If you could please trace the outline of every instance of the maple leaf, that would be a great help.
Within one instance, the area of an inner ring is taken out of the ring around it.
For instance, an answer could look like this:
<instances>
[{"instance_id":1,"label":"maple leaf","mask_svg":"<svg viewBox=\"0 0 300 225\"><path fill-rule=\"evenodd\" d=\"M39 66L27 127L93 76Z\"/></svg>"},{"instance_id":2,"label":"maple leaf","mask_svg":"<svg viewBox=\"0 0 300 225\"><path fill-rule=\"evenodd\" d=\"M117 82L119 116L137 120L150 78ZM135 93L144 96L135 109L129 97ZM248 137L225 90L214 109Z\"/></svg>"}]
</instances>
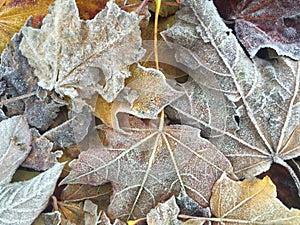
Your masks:
<instances>
[{"instance_id":1,"label":"maple leaf","mask_svg":"<svg viewBox=\"0 0 300 225\"><path fill-rule=\"evenodd\" d=\"M0 213L1 215L0 220L1 224L6 225L12 224L25 225L31 224L40 213L44 210L47 205L48 201L54 190L58 179L63 168L64 164L58 163L53 167L30 180L22 182L18 182L4 185L0 185Z\"/></svg>"},{"instance_id":2,"label":"maple leaf","mask_svg":"<svg viewBox=\"0 0 300 225\"><path fill-rule=\"evenodd\" d=\"M132 13L128 13L122 10L115 4L112 1L108 2L106 8L97 14L93 20L84 21L80 20L76 6L75 0L57 0L53 6L49 8L49 14L45 17L41 29L36 29L26 26L22 28L23 37L20 47L23 55L28 58L29 64L35 68L34 74L39 78L38 84L42 87L48 90L54 90L61 95L70 97L72 101L80 110L84 104L88 99L92 98L93 94L98 93L110 103L124 87L124 79L130 76L128 68L131 64L138 61L143 55L144 51L141 47L141 43L138 14Z\"/></svg>"},{"instance_id":3,"label":"maple leaf","mask_svg":"<svg viewBox=\"0 0 300 225\"><path fill-rule=\"evenodd\" d=\"M118 119L118 114L125 113L134 115L140 118L155 119L162 109L176 99L184 94L183 92L177 91L168 84L163 73L154 69L144 67L139 65L137 66L132 66L131 69L132 76L127 79L125 88L121 91L116 99L111 103L107 103L104 99L100 97L97 99L96 108L94 114L103 121L106 125L120 131L119 122L120 120L123 124L126 120L125 115Z\"/></svg>"},{"instance_id":4,"label":"maple leaf","mask_svg":"<svg viewBox=\"0 0 300 225\"><path fill-rule=\"evenodd\" d=\"M242 182L238 181L234 181L230 179L224 174L220 178L215 184L213 188L213 193L210 202L212 212L219 220L223 225L232 224L253 224L251 225L262 224L268 225L275 224L290 225L299 224L300 218L300 210L294 209L295 208L289 209L282 204L279 199L276 198L276 188L268 176L261 180L256 178L246 179Z\"/></svg>"},{"instance_id":5,"label":"maple leaf","mask_svg":"<svg viewBox=\"0 0 300 225\"><path fill-rule=\"evenodd\" d=\"M50 6L53 2L53 0L34 0L36 1L28 0L1 0L0 3L0 54L15 33L19 32L19 30L24 24L29 16L34 16L34 20L35 24L40 23L43 17L47 12L49 4Z\"/></svg>"},{"instance_id":6,"label":"maple leaf","mask_svg":"<svg viewBox=\"0 0 300 225\"><path fill-rule=\"evenodd\" d=\"M214 0L215 5L223 18L230 22L234 21L234 28L238 38L248 51L251 57L254 57L257 52L262 48L273 48L280 55L288 56L296 60L300 60L300 3L296 0L289 0L285 1L279 0L246 0L240 1L234 0L226 1L218 0Z\"/></svg>"},{"instance_id":7,"label":"maple leaf","mask_svg":"<svg viewBox=\"0 0 300 225\"><path fill-rule=\"evenodd\" d=\"M31 140L31 135L28 124L24 116L16 116L11 118L4 120L0 122L0 132L2 136L1 138L0 147L0 185L7 184L10 182L13 175L22 162L23 162L31 150L30 146Z\"/></svg>"},{"instance_id":8,"label":"maple leaf","mask_svg":"<svg viewBox=\"0 0 300 225\"><path fill-rule=\"evenodd\" d=\"M178 15L179 22L162 34L169 44L178 50L176 54L177 60L192 69L191 75L195 80L183 85L187 96L170 105L185 118L189 118L193 124L197 124L210 130L210 139L217 147L232 163L235 173L240 178L251 177L269 169L272 162L277 163L287 168L295 181L298 190L300 190L300 184L297 176L288 164L284 161L300 155L299 141L299 118L300 114L299 99L300 62L283 57L272 60L265 60L257 58L249 59L230 30L219 16L215 7L211 1L200 1L190 0Z\"/></svg>"},{"instance_id":9,"label":"maple leaf","mask_svg":"<svg viewBox=\"0 0 300 225\"><path fill-rule=\"evenodd\" d=\"M156 120L150 121L148 125L139 119L132 116L127 127L122 127L126 134L118 132L109 128L103 128L104 141L109 148L92 148L81 153L78 159L71 162L70 166L72 169L70 173L61 183L85 183L93 185L100 185L109 182L113 184L113 195L108 209L109 215L113 218L119 218L125 220L139 218L143 216L160 201L165 200L174 194L178 194L180 190L189 195L202 206L207 206L209 201L212 186L224 170L230 173L232 168L228 160L208 141L200 137L200 130L189 126L182 125L164 126L163 116L162 115L160 121Z\"/></svg>"}]
</instances>

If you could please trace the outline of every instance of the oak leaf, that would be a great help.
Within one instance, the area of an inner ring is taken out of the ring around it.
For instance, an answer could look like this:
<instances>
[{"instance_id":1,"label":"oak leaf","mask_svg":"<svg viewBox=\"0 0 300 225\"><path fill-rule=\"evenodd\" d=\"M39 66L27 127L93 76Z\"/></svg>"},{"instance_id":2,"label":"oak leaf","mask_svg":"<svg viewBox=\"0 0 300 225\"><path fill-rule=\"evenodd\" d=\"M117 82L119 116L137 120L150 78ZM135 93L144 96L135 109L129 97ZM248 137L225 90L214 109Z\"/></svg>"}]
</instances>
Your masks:
<instances>
[{"instance_id":1,"label":"oak leaf","mask_svg":"<svg viewBox=\"0 0 300 225\"><path fill-rule=\"evenodd\" d=\"M268 170L273 162L280 164L287 168L294 179L299 191L300 187L299 179L291 168L285 161L300 155L299 136L299 119L300 113L299 102L300 62L283 57L272 60L265 60L257 58L249 59L230 30L224 23L211 1L201 1L189 0L178 14L178 22L167 31L162 33L166 41L177 50L176 56L179 61L191 69L190 75L195 80L183 85L187 94L184 98L171 104L174 109L194 124L204 127L208 130L210 140L231 162L235 172L239 178L251 177Z\"/></svg>"},{"instance_id":2,"label":"oak leaf","mask_svg":"<svg viewBox=\"0 0 300 225\"><path fill-rule=\"evenodd\" d=\"M128 13L122 10L112 1L108 2L106 8L97 14L93 20L84 21L80 20L75 0L58 0L49 9L49 14L46 16L40 29L36 29L26 26L22 28L23 37L20 47L23 55L28 58L29 64L35 68L34 74L39 78L38 84L43 88L49 90L54 90L61 95L70 97L75 105L74 108L80 110L94 94L98 93L110 103L124 87L124 79L130 76L128 68L131 64L137 62L143 56L144 52L141 46L141 42L138 15L134 13Z\"/></svg>"},{"instance_id":3,"label":"oak leaf","mask_svg":"<svg viewBox=\"0 0 300 225\"><path fill-rule=\"evenodd\" d=\"M155 119L163 108L179 97L183 95L183 92L177 91L168 84L163 73L154 69L144 67L139 65L137 66L132 66L131 69L132 76L126 79L126 83L125 88L121 91L116 99L111 103L107 103L102 97L98 97L94 114L103 121L106 125L115 129L120 130L119 121L123 123L126 119L126 115L118 119L118 114L124 113L134 115L140 118L151 119Z\"/></svg>"},{"instance_id":4,"label":"oak leaf","mask_svg":"<svg viewBox=\"0 0 300 225\"><path fill-rule=\"evenodd\" d=\"M280 0L275 0L271 1L267 0L249 0L245 1L229 0L231 1L214 0L215 5L223 18L229 23L234 22L234 29L239 40L247 50L252 58L261 48L273 48L280 55L288 56L296 60L300 60L300 3L296 0L288 0L284 1Z\"/></svg>"},{"instance_id":5,"label":"oak leaf","mask_svg":"<svg viewBox=\"0 0 300 225\"><path fill-rule=\"evenodd\" d=\"M222 224L226 225L231 224L249 224L254 225L258 224L273 225L279 224L286 225L292 225L299 224L300 218L300 210L294 209L295 208L289 209L282 204L279 199L276 198L276 188L268 176L261 180L256 178L246 179L243 181L234 181L230 179L224 174L220 178L215 184L213 188L213 193L210 201L210 205L213 215L220 219L220 222L215 224Z\"/></svg>"},{"instance_id":6,"label":"oak leaf","mask_svg":"<svg viewBox=\"0 0 300 225\"><path fill-rule=\"evenodd\" d=\"M202 206L208 206L212 186L222 173L222 171L226 171L231 172L232 168L228 160L208 141L200 137L200 130L189 126L179 125L174 125L166 126L162 116L160 120L152 120L148 123L134 117L130 118L128 126L122 128L126 133L121 133L109 128L103 128L101 132L104 137L107 148L92 148L81 153L78 159L71 162L70 166L72 169L69 175L64 179L62 183L85 183L93 185L100 185L109 182L113 184L113 195L108 210L110 218L118 218L124 220L134 219L143 217L152 208L159 202L165 200L181 191L186 193Z\"/></svg>"},{"instance_id":7,"label":"oak leaf","mask_svg":"<svg viewBox=\"0 0 300 225\"><path fill-rule=\"evenodd\" d=\"M8 43L15 33L19 32L19 29L24 25L26 21L29 16L33 16L34 21L35 25L39 24L46 13L47 13L48 7L50 5L55 1L53 0L34 0L36 1L28 0L1 0L0 3L0 54L5 47L7 43Z\"/></svg>"}]
</instances>

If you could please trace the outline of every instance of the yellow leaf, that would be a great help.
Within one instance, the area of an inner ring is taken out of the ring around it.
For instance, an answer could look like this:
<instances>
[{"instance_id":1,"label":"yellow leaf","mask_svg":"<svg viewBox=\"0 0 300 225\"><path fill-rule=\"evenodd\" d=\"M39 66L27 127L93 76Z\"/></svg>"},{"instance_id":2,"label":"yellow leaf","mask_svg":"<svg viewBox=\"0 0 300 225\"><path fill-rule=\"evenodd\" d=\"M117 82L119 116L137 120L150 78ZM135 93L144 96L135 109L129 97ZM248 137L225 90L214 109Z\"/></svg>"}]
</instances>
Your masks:
<instances>
[{"instance_id":1,"label":"yellow leaf","mask_svg":"<svg viewBox=\"0 0 300 225\"><path fill-rule=\"evenodd\" d=\"M0 54L14 34L17 33L24 24L29 16L33 16L35 20L35 23L39 23L47 12L48 6L54 2L54 0L38 0L34 1L28 0L0 0Z\"/></svg>"},{"instance_id":2,"label":"yellow leaf","mask_svg":"<svg viewBox=\"0 0 300 225\"><path fill-rule=\"evenodd\" d=\"M115 129L120 130L118 121L125 121L124 117L119 117L124 114L116 115L119 113L125 113L137 116L138 118L151 119L157 118L157 116L166 105L183 95L183 93L175 90L167 83L165 77L161 72L151 68L147 68L133 65L130 69L132 76L126 79L126 85L124 89L112 103L106 102L102 97L98 97L94 113L96 117L100 118L106 125Z\"/></svg>"},{"instance_id":3,"label":"yellow leaf","mask_svg":"<svg viewBox=\"0 0 300 225\"><path fill-rule=\"evenodd\" d=\"M269 177L265 176L263 180L255 178L247 179L241 182L237 182L229 179L224 173L219 180L215 183L210 203L212 212L216 217L220 219L217 224L229 225L230 224L245 224L254 225L258 224L279 225L293 225L300 224L300 210L294 209L288 209L280 200L276 198L276 188Z\"/></svg>"}]
</instances>

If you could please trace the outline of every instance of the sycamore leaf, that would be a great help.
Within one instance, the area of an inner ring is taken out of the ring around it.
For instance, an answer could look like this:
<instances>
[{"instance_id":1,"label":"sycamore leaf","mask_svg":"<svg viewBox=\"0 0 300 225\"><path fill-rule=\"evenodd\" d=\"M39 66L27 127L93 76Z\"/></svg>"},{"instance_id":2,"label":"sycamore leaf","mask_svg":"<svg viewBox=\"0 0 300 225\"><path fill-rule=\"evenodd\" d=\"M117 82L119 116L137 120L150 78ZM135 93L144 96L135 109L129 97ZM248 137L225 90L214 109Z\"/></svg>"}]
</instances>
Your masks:
<instances>
[{"instance_id":1,"label":"sycamore leaf","mask_svg":"<svg viewBox=\"0 0 300 225\"><path fill-rule=\"evenodd\" d=\"M162 115L160 122L157 120L153 120L148 123L142 121L134 117L131 118L127 127L121 127L126 133L121 133L109 128L103 128L101 132L105 138L104 142L109 148L92 148L81 153L78 159L70 162L71 172L61 183L85 183L93 185L100 185L104 183L111 182L113 186L113 194L108 210L110 218L120 218L124 220L140 218L145 216L147 212L159 202L164 200L181 191L188 194L202 206L208 206L212 186L219 177L223 171L231 172L231 166L228 160L208 141L200 137L200 130L192 127L181 125L165 126Z\"/></svg>"},{"instance_id":2,"label":"sycamore leaf","mask_svg":"<svg viewBox=\"0 0 300 225\"><path fill-rule=\"evenodd\" d=\"M18 182L0 186L0 215L1 213L0 222L3 225L7 225L11 224L26 225L31 224L35 219L45 208L51 195L52 195L56 185L56 183L65 164L60 164L58 163L52 168L30 180L22 182Z\"/></svg>"},{"instance_id":3,"label":"sycamore leaf","mask_svg":"<svg viewBox=\"0 0 300 225\"><path fill-rule=\"evenodd\" d=\"M300 187L299 180L294 172L284 160L290 159L300 155L299 137L300 105L299 91L300 73L300 62L283 57L268 61L257 58L250 60L241 47L235 37L219 16L216 9L211 1L201 1L189 0L178 15L179 22L163 34L169 44L179 50L176 55L178 60L192 69L191 76L195 79L189 83L193 86L185 85L187 95L185 99L189 100L184 105L180 99L172 105L181 115L210 130L210 139L227 157L231 162L238 177L242 178L257 175L269 169L272 162L278 163L287 168L294 179L299 191Z\"/></svg>"},{"instance_id":4,"label":"sycamore leaf","mask_svg":"<svg viewBox=\"0 0 300 225\"><path fill-rule=\"evenodd\" d=\"M215 5L223 18L229 22L234 22L234 29L239 40L244 46L252 58L262 48L268 47L276 50L277 54L288 56L296 60L300 60L300 2L296 0L271 0L273 1L265 0L250 0L244 1L231 0L227 1L219 0L214 0Z\"/></svg>"},{"instance_id":5,"label":"sycamore leaf","mask_svg":"<svg viewBox=\"0 0 300 225\"><path fill-rule=\"evenodd\" d=\"M132 76L126 80L126 86L119 94L117 98L111 103L107 103L103 98L99 97L97 101L96 108L94 114L98 117L108 126L118 130L120 129L119 122L118 113L127 113L136 116L140 118L155 119L162 109L177 98L183 95L183 92L176 91L167 83L163 73L154 69L144 67L139 65L131 67ZM121 118L119 121L124 122L125 118Z\"/></svg>"},{"instance_id":6,"label":"sycamore leaf","mask_svg":"<svg viewBox=\"0 0 300 225\"><path fill-rule=\"evenodd\" d=\"M19 30L24 24L29 16L34 16L35 22L37 25L43 17L47 12L48 6L52 4L54 0L37 0L33 1L23 0L1 0L0 3L0 54L15 33L19 32Z\"/></svg>"},{"instance_id":7,"label":"sycamore leaf","mask_svg":"<svg viewBox=\"0 0 300 225\"><path fill-rule=\"evenodd\" d=\"M139 24L139 19L137 13L128 13L122 10L112 1L108 2L106 8L97 14L93 20L84 21L80 20L76 6L75 0L57 0L53 6L49 9L49 14L45 17L41 29L36 29L26 26L22 28L23 37L20 47L23 55L27 57L30 65L35 68L34 74L39 78L38 84L43 88L50 90L54 90L61 95L70 97L75 105L80 109L85 102L87 104L86 99L90 99L95 93L99 93L107 101L111 102L124 87L124 79L130 76L128 68L131 64L138 61L143 56L144 51L141 47L141 42Z\"/></svg>"},{"instance_id":8,"label":"sycamore leaf","mask_svg":"<svg viewBox=\"0 0 300 225\"><path fill-rule=\"evenodd\" d=\"M10 182L13 175L17 169L25 159L29 153L31 148L30 149L31 139L31 133L27 122L25 116L16 116L11 118L4 120L0 122L0 132L1 136L0 147L0 185L7 184Z\"/></svg>"},{"instance_id":9,"label":"sycamore leaf","mask_svg":"<svg viewBox=\"0 0 300 225\"><path fill-rule=\"evenodd\" d=\"M276 188L268 176L261 180L256 178L246 179L243 182L230 180L224 173L213 187L213 193L210 202L213 215L220 219L220 222L215 224L222 224L226 225L233 224L242 224L257 225L255 224L275 225L279 224L284 225L292 225L299 224L300 218L300 210L294 209L295 208L289 209L282 204L279 199L276 198Z\"/></svg>"}]
</instances>

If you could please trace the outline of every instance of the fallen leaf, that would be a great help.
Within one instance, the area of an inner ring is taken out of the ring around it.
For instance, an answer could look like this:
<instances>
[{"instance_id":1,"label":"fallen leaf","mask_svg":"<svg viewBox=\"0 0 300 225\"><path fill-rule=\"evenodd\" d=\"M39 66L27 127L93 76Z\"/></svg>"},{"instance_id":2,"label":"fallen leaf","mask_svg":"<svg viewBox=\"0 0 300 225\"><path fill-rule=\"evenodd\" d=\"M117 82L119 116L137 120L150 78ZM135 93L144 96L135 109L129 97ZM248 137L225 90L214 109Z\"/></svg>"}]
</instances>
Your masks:
<instances>
[{"instance_id":1,"label":"fallen leaf","mask_svg":"<svg viewBox=\"0 0 300 225\"><path fill-rule=\"evenodd\" d=\"M125 88L121 91L116 99L112 103L108 103L101 97L98 98L94 115L101 119L106 125L120 131L119 121L124 122L127 118L118 118L118 114L124 113L134 115L140 118L155 119L162 109L184 93L176 90L169 85L161 72L151 68L146 68L139 65L131 67L132 76L126 79L126 83Z\"/></svg>"},{"instance_id":2,"label":"fallen leaf","mask_svg":"<svg viewBox=\"0 0 300 225\"><path fill-rule=\"evenodd\" d=\"M19 182L3 185L0 186L0 223L4 225L14 224L23 225L27 225L32 223L45 208L47 206L49 198L53 194L56 184L64 165L58 163L52 168L30 180L22 182Z\"/></svg>"},{"instance_id":3,"label":"fallen leaf","mask_svg":"<svg viewBox=\"0 0 300 225\"><path fill-rule=\"evenodd\" d=\"M61 95L70 97L72 101L74 110L80 111L81 108L88 103L86 99L90 99L94 94L98 93L105 99L110 102L114 100L117 95L124 87L124 79L130 76L128 68L131 64L137 62L143 56L144 51L141 47L141 42L139 24L139 19L136 13L128 13L122 10L112 1L108 2L106 8L97 14L93 20L84 21L80 20L76 6L75 0L57 0L53 6L49 9L49 14L45 17L41 29L36 29L24 26L22 29L23 38L20 47L23 55L28 58L29 64L35 68L34 73L39 79L38 84L43 88L49 90L54 90Z\"/></svg>"},{"instance_id":4,"label":"fallen leaf","mask_svg":"<svg viewBox=\"0 0 300 225\"><path fill-rule=\"evenodd\" d=\"M251 57L254 57L259 50L263 48L273 48L280 55L288 56L296 60L300 60L300 3L296 0L288 0L284 1L280 0L251 0L243 1L231 0L229 1L215 0L213 1L222 17L230 23L234 21L234 29L238 39L248 51Z\"/></svg>"},{"instance_id":5,"label":"fallen leaf","mask_svg":"<svg viewBox=\"0 0 300 225\"><path fill-rule=\"evenodd\" d=\"M37 130L32 128L31 130L32 136L31 147L32 147L30 152L23 163L22 162L22 167L33 169L37 171L44 171L52 167L58 162L56 158L60 158L63 154L63 152L59 150L57 151L53 151L52 153L53 145L54 145L51 141L44 137L40 135L38 131Z\"/></svg>"},{"instance_id":6,"label":"fallen leaf","mask_svg":"<svg viewBox=\"0 0 300 225\"><path fill-rule=\"evenodd\" d=\"M70 112L69 115L69 119L61 124L49 130L42 135L42 137L44 137L48 139L54 143L54 149L68 148L75 145L75 144L79 143L84 139L88 132L89 127L92 120L92 116L88 108L84 107L80 113Z\"/></svg>"},{"instance_id":7,"label":"fallen leaf","mask_svg":"<svg viewBox=\"0 0 300 225\"><path fill-rule=\"evenodd\" d=\"M295 208L289 209L282 204L279 199L276 198L276 188L268 176L261 180L256 178L246 179L243 181L234 181L230 179L224 174L215 184L213 188L213 193L210 202L213 215L220 219L220 222L216 222L213 224L222 224L226 225L231 224L249 224L254 225L262 224L275 225L279 224L284 225L292 225L299 224L300 218L300 210L294 209Z\"/></svg>"},{"instance_id":8,"label":"fallen leaf","mask_svg":"<svg viewBox=\"0 0 300 225\"><path fill-rule=\"evenodd\" d=\"M159 203L156 208L151 210L147 215L147 224L150 225L202 225L205 223L205 219L201 220L202 219L193 220L193 219L183 222L181 221L177 218L180 211L174 196L173 195L170 199L163 203Z\"/></svg>"},{"instance_id":9,"label":"fallen leaf","mask_svg":"<svg viewBox=\"0 0 300 225\"><path fill-rule=\"evenodd\" d=\"M8 184L10 182L13 175L17 169L25 159L29 153L31 149L30 145L31 143L31 133L27 122L24 116L16 116L11 118L4 120L0 122L0 132L1 136L0 147L0 185Z\"/></svg>"},{"instance_id":10,"label":"fallen leaf","mask_svg":"<svg viewBox=\"0 0 300 225\"><path fill-rule=\"evenodd\" d=\"M283 56L273 60L265 60L257 58L249 59L230 30L219 16L216 9L211 1L200 1L190 0L177 16L180 21L162 35L170 45L177 49L176 59L191 69L190 73L194 80L189 83L193 86L184 85L187 101L180 99L176 102L172 103L172 107L178 112L193 123L210 130L209 139L231 161L235 173L240 178L251 177L268 170L273 162L280 164L288 169L300 191L300 184L299 179L291 168L285 161L300 155L299 140L299 119L300 113L299 98L300 63Z\"/></svg>"},{"instance_id":11,"label":"fallen leaf","mask_svg":"<svg viewBox=\"0 0 300 225\"><path fill-rule=\"evenodd\" d=\"M165 200L181 191L186 193L190 196L202 206L208 206L212 186L224 170L230 172L232 168L228 160L208 141L200 137L200 130L189 126L180 125L164 126L163 115L160 121L154 119L148 123L134 117L131 118L127 127L121 127L126 133L121 133L109 128L103 128L101 132L105 139L106 148L92 148L81 153L78 159L71 162L70 166L72 169L70 173L62 182L67 184L76 183L84 183L94 185L100 185L111 181L113 188L113 195L108 210L109 215L112 219L117 218L124 220L131 220L145 216L147 212L159 202Z\"/></svg>"},{"instance_id":12,"label":"fallen leaf","mask_svg":"<svg viewBox=\"0 0 300 225\"><path fill-rule=\"evenodd\" d=\"M43 213L39 215L37 219L34 221L32 225L59 225L61 224L61 220L60 218L61 214L57 211L53 211L55 212L45 213Z\"/></svg>"},{"instance_id":13,"label":"fallen leaf","mask_svg":"<svg viewBox=\"0 0 300 225\"><path fill-rule=\"evenodd\" d=\"M105 184L101 186L94 186L83 184L70 184L72 185L67 185L67 187L62 191L61 198L64 202L71 202L80 201L86 199L95 198L101 196L110 195L112 192L112 188L110 184Z\"/></svg>"},{"instance_id":14,"label":"fallen leaf","mask_svg":"<svg viewBox=\"0 0 300 225\"><path fill-rule=\"evenodd\" d=\"M47 12L49 4L50 6L53 2L53 0L1 0L0 3L0 54L15 33L19 32L19 30L25 23L29 16L33 16L35 24L36 25L41 22L43 17Z\"/></svg>"},{"instance_id":15,"label":"fallen leaf","mask_svg":"<svg viewBox=\"0 0 300 225\"><path fill-rule=\"evenodd\" d=\"M71 203L57 202L58 210L60 212L61 216L61 224L64 225L73 224L80 225L84 225L84 217L83 202L73 203Z\"/></svg>"}]
</instances>

